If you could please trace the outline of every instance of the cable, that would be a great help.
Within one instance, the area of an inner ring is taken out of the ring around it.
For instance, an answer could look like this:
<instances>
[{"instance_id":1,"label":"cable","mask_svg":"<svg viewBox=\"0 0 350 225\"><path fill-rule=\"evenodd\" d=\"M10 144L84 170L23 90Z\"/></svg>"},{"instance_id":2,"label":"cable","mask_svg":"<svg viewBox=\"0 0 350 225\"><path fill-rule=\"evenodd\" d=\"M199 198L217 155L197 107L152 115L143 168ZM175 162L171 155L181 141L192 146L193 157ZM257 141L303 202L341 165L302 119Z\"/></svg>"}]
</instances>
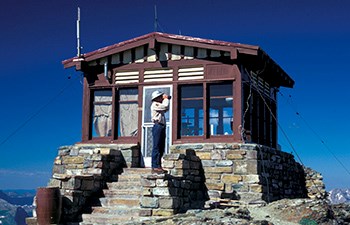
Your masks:
<instances>
[{"instance_id":1,"label":"cable","mask_svg":"<svg viewBox=\"0 0 350 225\"><path fill-rule=\"evenodd\" d=\"M250 92L249 90L249 95L248 95L246 104L247 106L246 110L244 112L243 117L243 121L242 126L240 130L241 138L244 143L246 143L245 126L245 117L250 107L250 106L249 102L252 94L252 91L251 84L249 84Z\"/></svg>"},{"instance_id":2,"label":"cable","mask_svg":"<svg viewBox=\"0 0 350 225\"><path fill-rule=\"evenodd\" d=\"M277 125L279 129L280 129L288 143L292 149L294 153L298 159L300 163L304 168L305 166L306 165L302 162L301 158L297 152L288 136L282 127L277 120L276 116L273 113L270 107L267 103L264 97L261 93L259 89L258 85L251 77L250 73L247 71L246 71L251 82L252 82L265 105L268 109L271 115L276 122ZM315 184L314 180L310 179L313 184L316 188L318 192L321 196L323 195L321 191L317 185Z\"/></svg>"},{"instance_id":3,"label":"cable","mask_svg":"<svg viewBox=\"0 0 350 225\"><path fill-rule=\"evenodd\" d=\"M340 160L333 152L328 146L322 138L311 126L301 114L297 111L293 105L287 101L289 105L293 108L297 116L299 116L302 120L313 133L320 141L328 151L335 159L343 168L350 176L350 172L346 167ZM280 95L285 98L285 97L280 91ZM291 97L290 94L289 97Z\"/></svg>"},{"instance_id":4,"label":"cable","mask_svg":"<svg viewBox=\"0 0 350 225\"><path fill-rule=\"evenodd\" d=\"M42 106L35 112L30 116L21 124L5 138L1 141L0 146L0 147L4 144L12 137L20 131L26 125L34 118L39 114L49 105L57 99L64 91L74 83L69 81L69 83L68 81L64 87L55 95L46 103ZM70 78L71 77L67 78L70 79ZM79 76L78 77L79 79Z\"/></svg>"}]
</instances>

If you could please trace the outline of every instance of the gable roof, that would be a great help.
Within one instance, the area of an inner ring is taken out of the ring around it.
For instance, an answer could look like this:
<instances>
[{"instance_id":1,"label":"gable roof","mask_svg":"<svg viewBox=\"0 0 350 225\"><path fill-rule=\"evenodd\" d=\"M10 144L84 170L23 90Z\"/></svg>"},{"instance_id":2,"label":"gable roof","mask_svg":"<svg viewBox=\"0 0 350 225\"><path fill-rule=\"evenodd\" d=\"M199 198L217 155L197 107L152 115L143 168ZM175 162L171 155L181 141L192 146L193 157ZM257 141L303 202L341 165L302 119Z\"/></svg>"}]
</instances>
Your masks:
<instances>
[{"instance_id":1,"label":"gable roof","mask_svg":"<svg viewBox=\"0 0 350 225\"><path fill-rule=\"evenodd\" d=\"M185 46L229 52L231 60L237 59L238 55L253 58L258 62L264 62L261 64L269 64L270 71L271 70L279 75L279 80L280 86L293 87L294 82L284 70L276 63L258 46L222 41L179 35L170 34L157 32L153 32L145 35L128 40L83 54L79 58L78 56L62 61L64 68L76 66L82 62L88 62L125 51L134 48L148 44L150 49L154 49L157 41L157 43L163 43L180 45Z\"/></svg>"}]
</instances>

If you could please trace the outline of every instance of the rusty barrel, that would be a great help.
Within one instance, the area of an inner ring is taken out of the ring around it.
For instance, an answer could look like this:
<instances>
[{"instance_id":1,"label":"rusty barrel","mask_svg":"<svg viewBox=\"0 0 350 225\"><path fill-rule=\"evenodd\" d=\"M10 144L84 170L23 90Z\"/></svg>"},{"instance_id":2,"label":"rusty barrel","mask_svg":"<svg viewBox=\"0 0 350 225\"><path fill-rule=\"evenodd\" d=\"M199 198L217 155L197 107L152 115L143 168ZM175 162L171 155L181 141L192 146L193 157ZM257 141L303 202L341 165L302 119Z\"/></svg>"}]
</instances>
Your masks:
<instances>
[{"instance_id":1,"label":"rusty barrel","mask_svg":"<svg viewBox=\"0 0 350 225\"><path fill-rule=\"evenodd\" d=\"M36 208L37 217L37 221L39 225L55 224L59 224L59 222L61 214L61 206L62 202L61 200L60 189L57 187L40 187L42 188L37 188L36 200L37 210Z\"/></svg>"}]
</instances>

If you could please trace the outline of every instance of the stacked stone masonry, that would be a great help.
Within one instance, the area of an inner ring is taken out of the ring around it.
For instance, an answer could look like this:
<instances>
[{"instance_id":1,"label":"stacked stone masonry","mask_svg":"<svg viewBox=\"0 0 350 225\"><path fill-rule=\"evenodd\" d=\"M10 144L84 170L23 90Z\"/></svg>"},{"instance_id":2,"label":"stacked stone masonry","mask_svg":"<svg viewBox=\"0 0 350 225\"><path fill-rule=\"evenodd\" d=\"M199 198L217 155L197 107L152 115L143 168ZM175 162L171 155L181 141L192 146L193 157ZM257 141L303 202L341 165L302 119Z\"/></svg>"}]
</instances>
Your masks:
<instances>
[{"instance_id":1,"label":"stacked stone masonry","mask_svg":"<svg viewBox=\"0 0 350 225\"><path fill-rule=\"evenodd\" d=\"M195 155L195 151L191 149L186 149L183 154L179 153L168 154L164 156L163 167L168 170L168 174L155 174L143 175L141 179L142 191L142 196L140 202L142 209L140 212L140 216L169 216L179 212L184 212L188 209L192 209L203 208L206 200L208 200L207 189L205 189L203 168L199 157Z\"/></svg>"},{"instance_id":2,"label":"stacked stone masonry","mask_svg":"<svg viewBox=\"0 0 350 225\"><path fill-rule=\"evenodd\" d=\"M323 176L318 172L310 168L304 167L306 183L306 187L308 191L308 197L312 199L324 199L327 197L327 193L325 189L325 185L323 182Z\"/></svg>"},{"instance_id":3,"label":"stacked stone masonry","mask_svg":"<svg viewBox=\"0 0 350 225\"><path fill-rule=\"evenodd\" d=\"M160 215L168 215L184 209L200 207L204 205L199 199L206 201L210 204L221 202L241 204L260 204L285 198L324 197L316 193L325 192L321 175L313 170L306 170L298 163L294 159L293 155L263 146L254 144L184 144L171 146L171 153L164 157L163 167L169 170L169 175L155 175L143 176L142 180L143 188L143 196L140 206L144 208L143 216Z\"/></svg>"},{"instance_id":4,"label":"stacked stone masonry","mask_svg":"<svg viewBox=\"0 0 350 225\"><path fill-rule=\"evenodd\" d=\"M140 201L140 216L167 216L190 209L199 208L221 202L243 204L260 204L286 198L299 198L303 197L318 198L324 198L325 189L321 175L315 171L303 167L295 161L293 155L263 146L255 144L223 143L208 143L206 144L184 144L171 146L170 153L164 156L163 167L168 170L169 174L146 174L141 176L142 191ZM138 145L122 145L110 144L106 145L90 144L78 144L73 146L64 146L59 149L53 168L53 175L48 186L60 187L63 198L63 221L81 221L81 215L89 212L89 208L97 202L108 182L118 182L118 177L126 167L140 167L140 150Z\"/></svg>"},{"instance_id":5,"label":"stacked stone masonry","mask_svg":"<svg viewBox=\"0 0 350 225\"><path fill-rule=\"evenodd\" d=\"M205 186L208 190L208 194L211 200L222 199L228 198L233 200L237 200L241 203L252 204L259 203L263 200L269 202L284 198L294 198L307 197L309 192L315 192L313 186L313 190L307 189L305 172L303 167L295 161L293 155L282 151L255 144L230 144L225 143L221 144L199 144L175 145L171 147L171 154L182 153L189 149L193 149L196 156L200 157L200 162L204 172ZM319 187L320 191L324 190L322 179L318 179Z\"/></svg>"},{"instance_id":6,"label":"stacked stone masonry","mask_svg":"<svg viewBox=\"0 0 350 225\"><path fill-rule=\"evenodd\" d=\"M139 150L138 146L132 145L116 145L79 144L72 146L64 146L59 148L58 155L55 159L53 167L53 174L48 186L51 187L59 187L61 191L63 207L62 208L62 221L80 221L82 213L88 212L101 195L103 190L106 186L106 182L114 182L118 180L118 175L122 173L124 167L139 167L140 163Z\"/></svg>"}]
</instances>

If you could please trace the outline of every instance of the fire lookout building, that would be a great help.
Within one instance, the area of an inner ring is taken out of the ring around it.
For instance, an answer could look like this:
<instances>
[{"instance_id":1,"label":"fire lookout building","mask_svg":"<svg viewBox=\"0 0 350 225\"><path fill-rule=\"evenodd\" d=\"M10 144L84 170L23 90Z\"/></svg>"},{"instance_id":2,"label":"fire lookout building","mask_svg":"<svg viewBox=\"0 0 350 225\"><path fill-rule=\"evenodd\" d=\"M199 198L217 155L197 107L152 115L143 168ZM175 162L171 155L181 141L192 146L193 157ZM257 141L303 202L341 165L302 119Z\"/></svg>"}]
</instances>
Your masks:
<instances>
[{"instance_id":1,"label":"fire lookout building","mask_svg":"<svg viewBox=\"0 0 350 225\"><path fill-rule=\"evenodd\" d=\"M293 87L294 81L260 47L256 46L161 33L156 32L148 34L91 52L63 61L64 68L74 67L84 75L82 130L82 141L72 146L64 146L60 148L53 167L53 175L48 186L59 187L65 199L63 206L63 217L65 221L84 221L88 224L103 224L108 222L101 212L117 209L130 212L128 219L134 217L136 212L143 216L159 216L170 215L191 208L201 208L211 202L238 200L248 204L264 201L268 202L283 198L310 197L318 195L317 190L324 189L323 181L316 182L319 187L314 187L303 167L295 161L293 155L277 150L277 93L280 87ZM151 95L156 89L171 96L170 109L166 115L166 152L162 166L170 173L159 175L152 175L149 168L152 146ZM86 210L91 197L98 198L102 209ZM117 214L110 223L121 220Z\"/></svg>"},{"instance_id":2,"label":"fire lookout building","mask_svg":"<svg viewBox=\"0 0 350 225\"><path fill-rule=\"evenodd\" d=\"M167 138L167 149L173 144L196 143L221 143L225 142L254 143L276 148L277 144L277 101L276 94L280 87L293 87L294 82L260 47L256 46L161 33L155 32L113 45L63 61L64 68L74 67L84 73L82 143L93 143L140 144L142 155L146 159L150 156L152 147L151 132L152 123L150 110L151 100L150 94L155 90L159 90L172 96L170 109L166 116Z\"/></svg>"}]
</instances>

